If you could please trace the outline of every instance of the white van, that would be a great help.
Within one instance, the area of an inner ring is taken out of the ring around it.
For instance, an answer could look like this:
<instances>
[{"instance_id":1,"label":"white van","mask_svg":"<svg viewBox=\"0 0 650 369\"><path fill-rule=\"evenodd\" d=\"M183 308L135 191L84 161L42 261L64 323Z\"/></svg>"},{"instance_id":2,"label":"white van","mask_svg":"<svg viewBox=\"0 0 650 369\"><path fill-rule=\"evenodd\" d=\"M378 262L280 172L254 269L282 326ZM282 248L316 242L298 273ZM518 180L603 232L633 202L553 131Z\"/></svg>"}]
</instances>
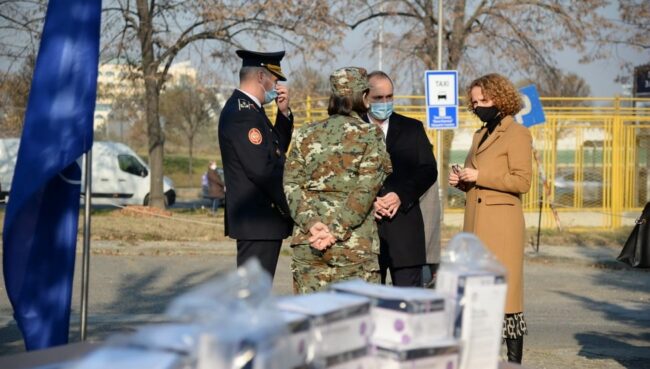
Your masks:
<instances>
[{"instance_id":1,"label":"white van","mask_svg":"<svg viewBox=\"0 0 650 369\"><path fill-rule=\"evenodd\" d=\"M104 205L148 205L149 201L150 183L149 169L146 163L130 148L122 143L106 141L97 141L93 143L92 158L92 190L93 204ZM18 151L19 139L0 139L0 184L3 194L9 193ZM172 180L167 177L163 177L163 188L166 203L169 207L176 202L176 194Z\"/></svg>"}]
</instances>

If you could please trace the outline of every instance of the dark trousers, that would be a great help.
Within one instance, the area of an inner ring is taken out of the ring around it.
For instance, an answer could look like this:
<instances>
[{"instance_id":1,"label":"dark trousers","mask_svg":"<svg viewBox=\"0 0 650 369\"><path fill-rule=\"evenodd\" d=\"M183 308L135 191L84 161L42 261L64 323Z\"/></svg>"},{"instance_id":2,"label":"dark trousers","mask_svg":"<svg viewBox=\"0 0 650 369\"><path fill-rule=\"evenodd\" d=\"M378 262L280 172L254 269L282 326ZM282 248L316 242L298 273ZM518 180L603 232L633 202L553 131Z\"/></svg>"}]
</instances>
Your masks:
<instances>
[{"instance_id":1,"label":"dark trousers","mask_svg":"<svg viewBox=\"0 0 650 369\"><path fill-rule=\"evenodd\" d=\"M435 288L436 277L437 275L437 271L439 264L425 264L422 268L422 277L423 287L433 289Z\"/></svg>"},{"instance_id":2,"label":"dark trousers","mask_svg":"<svg viewBox=\"0 0 650 369\"><path fill-rule=\"evenodd\" d=\"M388 271L390 271L391 278L393 286L406 287L422 287L422 265L410 267L396 268L381 267L381 283L386 285L386 279Z\"/></svg>"},{"instance_id":3,"label":"dark trousers","mask_svg":"<svg viewBox=\"0 0 650 369\"><path fill-rule=\"evenodd\" d=\"M273 279L275 272L281 247L282 240L237 240L237 265L238 267L242 265L248 260L255 257L258 259L261 265L271 276Z\"/></svg>"}]
</instances>

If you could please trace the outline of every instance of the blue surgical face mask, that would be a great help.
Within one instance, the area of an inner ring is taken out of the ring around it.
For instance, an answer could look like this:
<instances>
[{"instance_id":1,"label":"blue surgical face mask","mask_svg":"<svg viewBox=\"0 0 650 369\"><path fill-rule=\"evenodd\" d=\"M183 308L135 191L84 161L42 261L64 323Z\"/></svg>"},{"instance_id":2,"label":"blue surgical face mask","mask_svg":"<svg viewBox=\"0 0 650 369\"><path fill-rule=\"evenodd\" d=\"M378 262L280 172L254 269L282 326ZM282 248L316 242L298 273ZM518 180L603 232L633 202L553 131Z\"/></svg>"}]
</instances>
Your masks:
<instances>
[{"instance_id":1,"label":"blue surgical face mask","mask_svg":"<svg viewBox=\"0 0 650 369\"><path fill-rule=\"evenodd\" d=\"M277 90L274 87L272 90L268 91L265 90L265 93L264 100L263 104L267 104L273 101L277 98L278 94Z\"/></svg>"},{"instance_id":2,"label":"blue surgical face mask","mask_svg":"<svg viewBox=\"0 0 650 369\"><path fill-rule=\"evenodd\" d=\"M374 118L378 120L383 121L389 118L389 117L393 112L393 102L373 103L370 104L370 113Z\"/></svg>"},{"instance_id":3,"label":"blue surgical face mask","mask_svg":"<svg viewBox=\"0 0 650 369\"><path fill-rule=\"evenodd\" d=\"M265 93L264 96L264 101L261 103L264 105L269 103L273 101L277 98L278 94L278 93L274 84L272 88L272 89L268 91L266 89L263 82L261 84L263 89ZM271 78L267 76L266 76L266 78Z\"/></svg>"}]
</instances>

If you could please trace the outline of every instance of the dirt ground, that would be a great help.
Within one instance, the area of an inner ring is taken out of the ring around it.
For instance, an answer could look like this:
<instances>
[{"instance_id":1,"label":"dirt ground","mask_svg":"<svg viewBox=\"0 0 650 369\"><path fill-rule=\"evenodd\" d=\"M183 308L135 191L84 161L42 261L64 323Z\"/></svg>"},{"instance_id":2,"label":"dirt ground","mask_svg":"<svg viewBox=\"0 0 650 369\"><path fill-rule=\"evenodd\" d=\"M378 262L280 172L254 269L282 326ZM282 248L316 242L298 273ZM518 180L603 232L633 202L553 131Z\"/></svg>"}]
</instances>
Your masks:
<instances>
[{"instance_id":1,"label":"dirt ground","mask_svg":"<svg viewBox=\"0 0 650 369\"><path fill-rule=\"evenodd\" d=\"M206 209L179 209L163 210L140 206L129 206L123 209L105 209L93 210L91 220L91 234L92 240L111 240L131 242L142 241L220 241L229 240L224 235L224 227L223 208L219 209L215 216ZM542 230L540 243L544 245L562 245L595 246L604 245L619 247L625 242L631 230L628 226L615 231L592 229L570 230ZM456 226L444 226L442 236L443 244L462 229ZM530 245L536 244L537 232L536 228L529 228L527 234L527 240ZM83 234L83 215L80 213L79 230L79 239ZM0 209L0 222L4 223L4 209Z\"/></svg>"}]
</instances>

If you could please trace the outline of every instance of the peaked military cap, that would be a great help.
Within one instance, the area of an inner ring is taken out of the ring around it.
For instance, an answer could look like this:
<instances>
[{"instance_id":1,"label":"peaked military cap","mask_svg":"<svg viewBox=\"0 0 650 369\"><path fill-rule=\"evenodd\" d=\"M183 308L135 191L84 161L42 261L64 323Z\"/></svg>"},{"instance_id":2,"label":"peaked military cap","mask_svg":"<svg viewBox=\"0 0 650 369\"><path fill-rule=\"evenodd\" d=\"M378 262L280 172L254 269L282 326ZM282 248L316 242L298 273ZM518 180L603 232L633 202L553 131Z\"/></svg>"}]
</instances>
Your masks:
<instances>
[{"instance_id":1,"label":"peaked military cap","mask_svg":"<svg viewBox=\"0 0 650 369\"><path fill-rule=\"evenodd\" d=\"M237 50L236 53L242 60L242 67L246 67L250 66L257 67L264 67L277 77L281 81L286 81L286 78L281 69L280 62L285 55L285 51L273 52L268 53L245 50Z\"/></svg>"}]
</instances>

